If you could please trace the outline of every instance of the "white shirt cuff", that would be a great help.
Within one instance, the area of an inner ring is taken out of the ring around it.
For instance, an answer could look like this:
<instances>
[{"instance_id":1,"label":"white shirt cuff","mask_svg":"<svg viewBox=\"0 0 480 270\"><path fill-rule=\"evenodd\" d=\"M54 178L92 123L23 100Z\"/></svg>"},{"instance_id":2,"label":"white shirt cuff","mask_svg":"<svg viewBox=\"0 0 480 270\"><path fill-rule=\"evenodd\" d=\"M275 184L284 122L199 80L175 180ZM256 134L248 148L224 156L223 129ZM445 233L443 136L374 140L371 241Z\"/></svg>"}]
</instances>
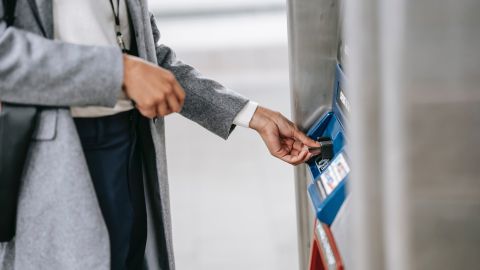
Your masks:
<instances>
[{"instance_id":1,"label":"white shirt cuff","mask_svg":"<svg viewBox=\"0 0 480 270\"><path fill-rule=\"evenodd\" d=\"M258 106L258 103L251 101L249 101L233 120L233 124L244 127L248 128L251 120Z\"/></svg>"}]
</instances>

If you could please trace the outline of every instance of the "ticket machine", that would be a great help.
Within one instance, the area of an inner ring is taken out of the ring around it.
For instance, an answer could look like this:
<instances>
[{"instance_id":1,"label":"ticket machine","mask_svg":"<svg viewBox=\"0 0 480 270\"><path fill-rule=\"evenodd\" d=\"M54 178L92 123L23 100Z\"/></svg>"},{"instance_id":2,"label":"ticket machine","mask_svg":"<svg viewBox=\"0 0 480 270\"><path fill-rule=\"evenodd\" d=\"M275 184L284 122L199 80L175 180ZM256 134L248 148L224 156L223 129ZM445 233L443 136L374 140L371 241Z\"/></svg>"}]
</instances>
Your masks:
<instances>
[{"instance_id":1,"label":"ticket machine","mask_svg":"<svg viewBox=\"0 0 480 270\"><path fill-rule=\"evenodd\" d=\"M312 137L332 144L332 157L311 160L307 166L296 166L295 174L300 270L311 269L479 269L480 221L479 141L480 99L478 93L480 63L477 9L471 4L475 1L397 1L396 5L385 5L383 1L288 0L292 115L295 123ZM347 69L336 56L341 22L345 15L345 40L352 44ZM348 96L352 105L351 121L356 124L349 126L344 116L349 109ZM341 94L348 79L348 91ZM354 171L349 173L345 164ZM346 70L345 80L340 79ZM353 244L348 237L355 239Z\"/></svg>"},{"instance_id":2,"label":"ticket machine","mask_svg":"<svg viewBox=\"0 0 480 270\"><path fill-rule=\"evenodd\" d=\"M348 141L345 132L345 126L350 108L350 104L344 89L345 77L340 65L336 65L336 78L334 86L334 97L332 106L332 110L323 115L313 126L308 132L307 135L315 140L319 141L323 146L326 141L328 147L325 146L321 154L313 158L307 163L312 177L312 183L308 186L308 191L318 220L328 225L332 224L346 196L346 191L345 187L348 180L348 176L350 171L349 158L346 146Z\"/></svg>"},{"instance_id":3,"label":"ticket machine","mask_svg":"<svg viewBox=\"0 0 480 270\"><path fill-rule=\"evenodd\" d=\"M338 117L333 117L334 111L334 83L337 77L337 66L339 58L337 54L340 36L341 0L288 0L289 45L292 118L300 129L310 134L315 139L322 140L322 144L326 147L331 143L333 147L331 155L337 155L341 149L335 141L343 137L343 144L347 145L342 127L342 135L332 138L333 133L339 126L330 125L326 123L334 123ZM321 194L328 192L323 187L316 191L319 195L315 204L325 210L312 209L312 201L308 189L314 183L313 179L321 181L319 167L326 169L326 161L318 160L311 160L307 166L295 166L295 184L299 256L299 270L309 269L311 248L315 238L311 233L318 230L313 221L320 215L323 220L333 219L330 229L334 228L337 218L332 218L332 212L325 209L336 205L328 203L325 207L321 206L323 201ZM341 195L342 183L337 191L327 190ZM348 156L344 154L344 158L348 161ZM327 223L321 221L322 226ZM326 179L328 185L330 179Z\"/></svg>"},{"instance_id":4,"label":"ticket machine","mask_svg":"<svg viewBox=\"0 0 480 270\"><path fill-rule=\"evenodd\" d=\"M322 153L307 162L311 177L311 182L308 186L308 192L316 218L311 246L309 270L344 269L342 249L338 244L332 226L340 212L345 216L345 210L340 211L347 197L347 185L351 168L348 147L348 138L345 131L348 124L348 117L350 110L350 104L346 90L347 80L340 64L336 64L336 72L333 93L332 109L323 115L319 119L309 130L307 135L313 139L319 141L322 146Z\"/></svg>"}]
</instances>

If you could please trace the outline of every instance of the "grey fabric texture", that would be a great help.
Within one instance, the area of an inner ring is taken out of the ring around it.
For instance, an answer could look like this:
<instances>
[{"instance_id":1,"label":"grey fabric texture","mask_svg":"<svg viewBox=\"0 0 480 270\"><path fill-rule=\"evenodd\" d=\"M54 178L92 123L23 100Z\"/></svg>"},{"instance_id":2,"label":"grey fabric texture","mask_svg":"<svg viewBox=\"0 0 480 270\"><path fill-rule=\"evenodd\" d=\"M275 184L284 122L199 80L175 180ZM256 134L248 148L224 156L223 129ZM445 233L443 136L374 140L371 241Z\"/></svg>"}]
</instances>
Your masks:
<instances>
[{"instance_id":1,"label":"grey fabric texture","mask_svg":"<svg viewBox=\"0 0 480 270\"><path fill-rule=\"evenodd\" d=\"M110 269L108 233L96 197L76 129L67 107L88 105L113 106L121 88L123 73L121 51L115 47L82 46L51 40L53 31L52 0L36 0L43 26L49 38L42 37L26 0L18 0L15 27L6 28L5 22L0 21L0 100L17 103L47 106L42 109L29 152L23 177L19 201L16 237L10 242L0 244L0 270L14 270L47 269L51 270L86 269ZM231 131L233 119L247 103L247 99L223 87L219 83L203 77L193 68L179 61L168 47L157 44L160 36L144 0L126 0L140 57L171 70L185 89L187 95L182 114L223 138L227 138ZM150 130L156 158L155 179L145 177L147 192L152 195L147 202L149 233L146 252L146 269L162 269L159 262L159 256L168 256L168 269L175 269L173 253L164 130L164 121L161 117L156 123L150 121ZM0 13L3 14L3 5L0 1Z\"/></svg>"},{"instance_id":2,"label":"grey fabric texture","mask_svg":"<svg viewBox=\"0 0 480 270\"><path fill-rule=\"evenodd\" d=\"M0 88L0 95L3 101L24 104L31 104L47 106L72 106L95 105L113 107L116 102L116 97L120 94L123 77L123 68L120 48L111 47L86 46L71 44L49 40L34 34L13 27L6 29L5 22L0 22L0 78L4 78ZM21 18L32 18L23 15Z\"/></svg>"},{"instance_id":3,"label":"grey fabric texture","mask_svg":"<svg viewBox=\"0 0 480 270\"><path fill-rule=\"evenodd\" d=\"M4 270L17 269L109 269L109 246L108 233L101 214L90 177L79 139L75 132L75 126L68 110L59 110L54 114L46 114L56 116L56 136L51 139L39 139L32 141L29 156L27 162L28 166L24 175L19 200L16 234L14 241L0 244L0 269Z\"/></svg>"}]
</instances>

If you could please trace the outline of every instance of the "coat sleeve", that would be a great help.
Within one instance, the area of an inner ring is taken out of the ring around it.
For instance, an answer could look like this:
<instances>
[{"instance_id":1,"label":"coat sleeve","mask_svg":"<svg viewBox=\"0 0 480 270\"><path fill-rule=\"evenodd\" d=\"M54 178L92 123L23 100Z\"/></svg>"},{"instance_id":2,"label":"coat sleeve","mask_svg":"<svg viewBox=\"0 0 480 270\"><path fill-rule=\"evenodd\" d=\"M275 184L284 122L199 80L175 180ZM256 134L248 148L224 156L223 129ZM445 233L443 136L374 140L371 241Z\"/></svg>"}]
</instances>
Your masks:
<instances>
[{"instance_id":1,"label":"coat sleeve","mask_svg":"<svg viewBox=\"0 0 480 270\"><path fill-rule=\"evenodd\" d=\"M156 51L158 63L162 67L171 71L175 76L186 92L186 96L184 105L180 113L187 118L199 124L212 132L225 139L227 138L234 128L233 120L248 102L248 99L214 81L203 76L195 69L177 59L174 53L169 47L162 45L158 45L160 34L156 24L155 19L152 14L151 19L152 29L156 46Z\"/></svg>"},{"instance_id":2,"label":"coat sleeve","mask_svg":"<svg viewBox=\"0 0 480 270\"><path fill-rule=\"evenodd\" d=\"M0 100L6 102L44 106L76 106L93 105L113 107L120 92L123 79L123 62L120 49L112 47L85 46L66 43L47 39L35 34L13 27L7 27L5 22L0 19ZM0 14L3 14L3 3L0 2Z\"/></svg>"}]
</instances>

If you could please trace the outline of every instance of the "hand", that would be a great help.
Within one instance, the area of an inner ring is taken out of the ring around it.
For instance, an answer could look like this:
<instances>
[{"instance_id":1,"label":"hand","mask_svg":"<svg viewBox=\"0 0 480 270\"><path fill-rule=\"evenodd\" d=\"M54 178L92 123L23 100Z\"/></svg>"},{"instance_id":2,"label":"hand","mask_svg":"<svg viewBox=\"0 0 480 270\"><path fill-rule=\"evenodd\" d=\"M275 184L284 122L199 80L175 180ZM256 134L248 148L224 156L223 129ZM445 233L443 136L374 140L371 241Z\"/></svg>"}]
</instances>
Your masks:
<instances>
[{"instance_id":1,"label":"hand","mask_svg":"<svg viewBox=\"0 0 480 270\"><path fill-rule=\"evenodd\" d=\"M142 115L149 118L154 118L158 116L165 116L173 112L180 112L184 102L185 97L185 93L173 74L167 70L149 63L139 58L127 55L124 55L124 81L123 85L126 95L136 103L136 106Z\"/></svg>"},{"instance_id":2,"label":"hand","mask_svg":"<svg viewBox=\"0 0 480 270\"><path fill-rule=\"evenodd\" d=\"M258 132L272 155L284 161L293 165L298 165L310 159L313 155L308 151L308 147L315 147L320 145L316 142L308 137L297 128L295 124L290 121L281 114L259 106L256 111L250 122L250 127Z\"/></svg>"}]
</instances>

